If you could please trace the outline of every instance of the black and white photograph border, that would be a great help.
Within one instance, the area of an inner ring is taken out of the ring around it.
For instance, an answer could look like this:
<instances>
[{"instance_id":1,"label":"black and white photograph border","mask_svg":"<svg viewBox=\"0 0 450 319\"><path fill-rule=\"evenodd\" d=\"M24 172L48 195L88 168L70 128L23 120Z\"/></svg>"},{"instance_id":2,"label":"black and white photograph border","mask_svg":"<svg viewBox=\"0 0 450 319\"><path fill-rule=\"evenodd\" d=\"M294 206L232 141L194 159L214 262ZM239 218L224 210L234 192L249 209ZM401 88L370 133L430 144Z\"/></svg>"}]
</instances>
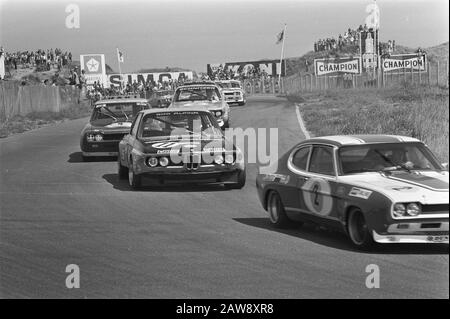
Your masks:
<instances>
[{"instance_id":1,"label":"black and white photograph border","mask_svg":"<svg viewBox=\"0 0 450 319\"><path fill-rule=\"evenodd\" d=\"M0 299L168 299L163 312L179 318L245 316L280 318L286 304L279 301L298 299L449 299L449 3L445 0L259 0L129 0L0 0Z\"/></svg>"}]
</instances>

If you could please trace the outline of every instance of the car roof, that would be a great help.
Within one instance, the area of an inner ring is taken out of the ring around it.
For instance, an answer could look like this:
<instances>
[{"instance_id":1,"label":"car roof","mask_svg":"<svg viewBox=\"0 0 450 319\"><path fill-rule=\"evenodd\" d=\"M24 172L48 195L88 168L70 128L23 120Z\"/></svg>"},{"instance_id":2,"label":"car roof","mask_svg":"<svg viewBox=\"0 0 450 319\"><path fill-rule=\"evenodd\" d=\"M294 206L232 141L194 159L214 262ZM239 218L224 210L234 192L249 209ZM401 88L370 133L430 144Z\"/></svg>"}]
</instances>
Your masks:
<instances>
[{"instance_id":1,"label":"car roof","mask_svg":"<svg viewBox=\"0 0 450 319\"><path fill-rule=\"evenodd\" d=\"M162 109L158 108L143 110L141 111L144 115L158 113L171 113L190 112L197 112L210 113L207 109L200 107L185 107L179 108L173 107L175 108L168 108Z\"/></svg>"},{"instance_id":2,"label":"car roof","mask_svg":"<svg viewBox=\"0 0 450 319\"><path fill-rule=\"evenodd\" d=\"M200 81L196 82L193 82L185 83L177 88L183 88L191 86L210 86L217 87L217 84L211 81Z\"/></svg>"},{"instance_id":3,"label":"car roof","mask_svg":"<svg viewBox=\"0 0 450 319\"><path fill-rule=\"evenodd\" d=\"M405 136L391 135L365 134L367 135L345 135L325 136L312 138L301 142L300 144L312 144L316 143L321 144L328 144L340 147L340 146L372 144L389 143L419 142L422 142L415 138Z\"/></svg>"}]
</instances>

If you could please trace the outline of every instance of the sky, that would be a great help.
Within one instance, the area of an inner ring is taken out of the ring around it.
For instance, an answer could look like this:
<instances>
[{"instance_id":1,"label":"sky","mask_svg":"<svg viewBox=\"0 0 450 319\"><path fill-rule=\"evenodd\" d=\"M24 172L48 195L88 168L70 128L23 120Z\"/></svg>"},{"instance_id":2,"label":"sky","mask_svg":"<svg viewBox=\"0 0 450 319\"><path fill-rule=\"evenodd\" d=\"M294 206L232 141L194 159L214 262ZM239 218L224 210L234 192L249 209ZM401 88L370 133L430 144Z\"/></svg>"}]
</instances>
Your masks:
<instances>
[{"instance_id":1,"label":"sky","mask_svg":"<svg viewBox=\"0 0 450 319\"><path fill-rule=\"evenodd\" d=\"M280 58L281 46L276 44L276 37L286 22L285 57L297 57L313 49L313 42L320 38L337 36L350 27L355 28L364 22L367 15L366 8L373 0L207 0L89 0L0 0L0 44L8 51L56 48L71 51L77 61L80 54L101 53L106 54L106 61L114 70L118 70L116 46L125 54L121 72L132 72L144 68L182 67L202 72L206 70L206 64ZM377 0L380 11L380 41L395 40L399 44L414 48L434 46L449 40L449 0ZM77 4L80 13L79 28L66 28L66 19L69 14L65 11L68 4Z\"/></svg>"}]
</instances>

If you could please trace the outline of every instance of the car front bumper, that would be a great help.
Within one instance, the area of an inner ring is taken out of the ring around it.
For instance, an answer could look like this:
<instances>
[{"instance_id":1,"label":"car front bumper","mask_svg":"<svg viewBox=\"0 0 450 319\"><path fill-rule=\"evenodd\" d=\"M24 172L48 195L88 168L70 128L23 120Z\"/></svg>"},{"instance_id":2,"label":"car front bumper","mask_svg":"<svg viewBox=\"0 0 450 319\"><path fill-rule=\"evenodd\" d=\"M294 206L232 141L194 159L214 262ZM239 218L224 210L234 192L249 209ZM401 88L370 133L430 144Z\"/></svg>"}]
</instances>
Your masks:
<instances>
[{"instance_id":1,"label":"car front bumper","mask_svg":"<svg viewBox=\"0 0 450 319\"><path fill-rule=\"evenodd\" d=\"M439 220L413 221L400 221L397 223L389 225L384 231L379 231L373 230L373 237L376 242L381 243L449 243L449 224L448 219L445 220L441 219Z\"/></svg>"}]
</instances>

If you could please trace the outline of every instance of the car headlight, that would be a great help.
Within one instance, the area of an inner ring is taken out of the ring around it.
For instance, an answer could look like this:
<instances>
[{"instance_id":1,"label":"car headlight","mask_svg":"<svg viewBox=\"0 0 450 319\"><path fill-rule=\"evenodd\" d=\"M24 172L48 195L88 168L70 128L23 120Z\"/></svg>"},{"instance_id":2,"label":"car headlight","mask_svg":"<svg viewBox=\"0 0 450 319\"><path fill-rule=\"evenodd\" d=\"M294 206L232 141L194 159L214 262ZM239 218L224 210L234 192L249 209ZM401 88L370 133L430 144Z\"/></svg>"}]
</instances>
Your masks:
<instances>
[{"instance_id":1,"label":"car headlight","mask_svg":"<svg viewBox=\"0 0 450 319\"><path fill-rule=\"evenodd\" d=\"M95 135L90 133L86 135L86 138L88 142L94 142L95 140Z\"/></svg>"},{"instance_id":2,"label":"car headlight","mask_svg":"<svg viewBox=\"0 0 450 319\"><path fill-rule=\"evenodd\" d=\"M421 213L421 209L419 205L416 203L411 203L406 206L406 211L408 215L413 216L417 216Z\"/></svg>"},{"instance_id":3,"label":"car headlight","mask_svg":"<svg viewBox=\"0 0 450 319\"><path fill-rule=\"evenodd\" d=\"M219 165L222 164L223 164L224 160L224 157L221 155L216 155L214 159L214 162Z\"/></svg>"},{"instance_id":4,"label":"car headlight","mask_svg":"<svg viewBox=\"0 0 450 319\"><path fill-rule=\"evenodd\" d=\"M404 204L403 204L398 203L394 205L393 210L393 215L396 217L403 217L406 213L406 208Z\"/></svg>"},{"instance_id":5,"label":"car headlight","mask_svg":"<svg viewBox=\"0 0 450 319\"><path fill-rule=\"evenodd\" d=\"M159 160L159 164L164 167L168 166L169 162L168 158L166 157L161 157Z\"/></svg>"},{"instance_id":6,"label":"car headlight","mask_svg":"<svg viewBox=\"0 0 450 319\"><path fill-rule=\"evenodd\" d=\"M222 115L222 112L220 111L216 111L215 113L215 117L216 116L218 117Z\"/></svg>"},{"instance_id":7,"label":"car headlight","mask_svg":"<svg viewBox=\"0 0 450 319\"><path fill-rule=\"evenodd\" d=\"M152 167L156 167L158 164L158 159L155 157L149 157L147 160L147 162L148 166Z\"/></svg>"},{"instance_id":8,"label":"car headlight","mask_svg":"<svg viewBox=\"0 0 450 319\"><path fill-rule=\"evenodd\" d=\"M234 158L233 154L229 154L225 155L225 162L228 164L232 164L234 162Z\"/></svg>"},{"instance_id":9,"label":"car headlight","mask_svg":"<svg viewBox=\"0 0 450 319\"><path fill-rule=\"evenodd\" d=\"M101 141L103 140L103 138L102 134L95 134L95 141L98 141L96 142Z\"/></svg>"}]
</instances>

